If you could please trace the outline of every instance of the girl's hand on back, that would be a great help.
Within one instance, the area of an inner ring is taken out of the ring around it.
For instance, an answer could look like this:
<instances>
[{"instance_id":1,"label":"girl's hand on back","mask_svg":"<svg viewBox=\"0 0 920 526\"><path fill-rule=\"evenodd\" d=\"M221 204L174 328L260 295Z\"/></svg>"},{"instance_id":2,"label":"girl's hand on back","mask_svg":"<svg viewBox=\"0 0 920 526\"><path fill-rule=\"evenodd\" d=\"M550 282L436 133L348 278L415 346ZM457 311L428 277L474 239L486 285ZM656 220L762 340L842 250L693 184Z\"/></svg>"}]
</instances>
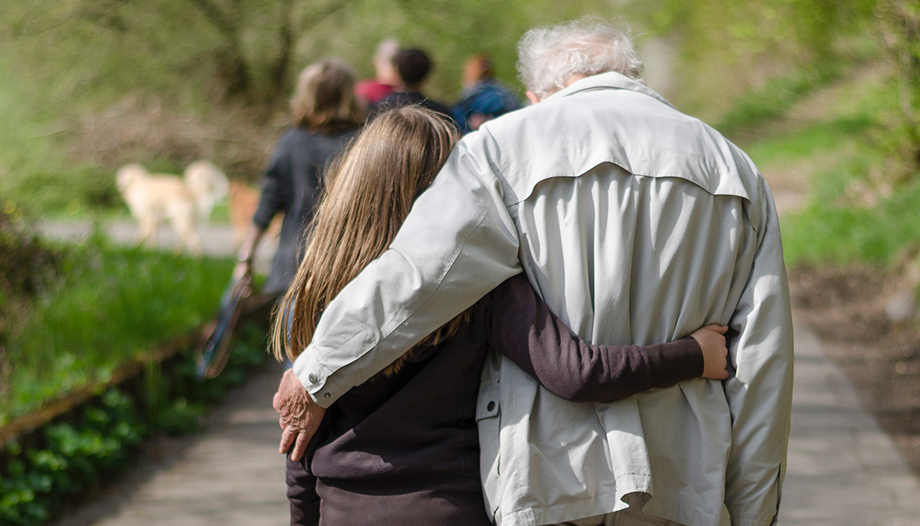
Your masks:
<instances>
[{"instance_id":1,"label":"girl's hand on back","mask_svg":"<svg viewBox=\"0 0 920 526\"><path fill-rule=\"evenodd\" d=\"M705 326L693 332L690 336L694 338L700 346L703 354L704 362L704 370L702 376L704 378L723 380L728 378L727 361L728 352L724 335L727 331L728 327L714 324Z\"/></svg>"}]
</instances>

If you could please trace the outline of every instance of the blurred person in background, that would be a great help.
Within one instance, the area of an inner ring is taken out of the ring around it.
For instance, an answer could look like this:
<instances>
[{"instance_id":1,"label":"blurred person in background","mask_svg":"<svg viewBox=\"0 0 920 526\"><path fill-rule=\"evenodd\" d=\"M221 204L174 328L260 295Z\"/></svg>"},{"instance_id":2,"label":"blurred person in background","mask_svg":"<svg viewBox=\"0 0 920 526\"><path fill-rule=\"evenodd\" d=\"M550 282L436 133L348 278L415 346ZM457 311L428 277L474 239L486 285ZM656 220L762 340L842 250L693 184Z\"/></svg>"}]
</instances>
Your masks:
<instances>
[{"instance_id":1,"label":"blurred person in background","mask_svg":"<svg viewBox=\"0 0 920 526\"><path fill-rule=\"evenodd\" d=\"M417 105L432 110L445 116L453 122L453 115L451 110L443 104L430 98L422 92L422 88L433 66L428 54L420 49L413 48L401 50L397 55L396 64L401 83L397 90L369 107L370 119L385 110L411 105Z\"/></svg>"},{"instance_id":2,"label":"blurred person in background","mask_svg":"<svg viewBox=\"0 0 920 526\"><path fill-rule=\"evenodd\" d=\"M278 297L285 292L296 273L302 252L304 231L313 216L314 206L323 185L324 169L332 157L338 153L358 129L364 119L364 114L354 96L354 75L351 67L339 60L330 59L316 62L308 66L300 75L290 105L293 125L280 139L262 179L259 203L248 229L244 235L237 257L238 262L234 270L234 278L238 279L251 274L253 257L265 231L277 213L284 213L278 244L269 275L261 291L262 303L270 310Z\"/></svg>"},{"instance_id":3,"label":"blurred person in background","mask_svg":"<svg viewBox=\"0 0 920 526\"><path fill-rule=\"evenodd\" d=\"M401 82L396 66L396 59L400 49L398 41L391 39L384 39L378 46L373 59L373 65L375 73L375 78L362 80L355 85L354 91L359 101L364 107L368 107L393 92Z\"/></svg>"},{"instance_id":4,"label":"blurred person in background","mask_svg":"<svg viewBox=\"0 0 920 526\"><path fill-rule=\"evenodd\" d=\"M454 105L453 114L455 120L464 134L478 129L485 122L520 107L520 101L515 93L495 79L494 67L490 58L483 54L476 54L469 58L464 65L463 74L463 90L460 100Z\"/></svg>"}]
</instances>

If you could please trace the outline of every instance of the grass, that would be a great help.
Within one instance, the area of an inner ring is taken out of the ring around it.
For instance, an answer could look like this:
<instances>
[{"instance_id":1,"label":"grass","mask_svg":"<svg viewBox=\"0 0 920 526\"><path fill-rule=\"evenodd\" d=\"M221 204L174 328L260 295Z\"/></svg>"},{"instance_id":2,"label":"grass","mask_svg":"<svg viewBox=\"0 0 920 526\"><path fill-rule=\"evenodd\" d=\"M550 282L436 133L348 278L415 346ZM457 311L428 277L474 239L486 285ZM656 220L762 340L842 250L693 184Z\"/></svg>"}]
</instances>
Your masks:
<instances>
[{"instance_id":1,"label":"grass","mask_svg":"<svg viewBox=\"0 0 920 526\"><path fill-rule=\"evenodd\" d=\"M898 112L897 85L886 68L870 68L863 70L854 70L824 88L825 92L814 94L823 105L817 112L812 107L807 120L790 118L796 107L791 105L767 123L761 118L777 109L774 102L764 102L765 108L750 107L756 97L743 98L739 104L746 109L733 114L750 116L736 123L750 140L744 147L770 180L770 173L780 172L807 181L809 190L808 205L781 218L787 266L861 263L885 265L896 259L904 249L920 240L920 173L905 166L908 161L893 162L901 152L890 145L900 142L899 135L904 130L892 125ZM893 186L890 195L879 193L871 207L854 198L854 188L877 189L880 181ZM751 132L762 127L766 131L758 135Z\"/></svg>"},{"instance_id":2,"label":"grass","mask_svg":"<svg viewBox=\"0 0 920 526\"><path fill-rule=\"evenodd\" d=\"M760 165L766 166L803 160L816 157L829 152L845 150L870 129L873 123L869 116L864 115L856 117L846 117L809 124L804 127L775 136L761 139L746 148L747 153Z\"/></svg>"},{"instance_id":3,"label":"grass","mask_svg":"<svg viewBox=\"0 0 920 526\"><path fill-rule=\"evenodd\" d=\"M787 219L784 228L784 246L787 264L794 265L802 263L841 265L851 263L889 264L907 247L920 241L920 181L914 181L902 188L890 198L883 199L875 207L867 208L813 204L800 213Z\"/></svg>"},{"instance_id":4,"label":"grass","mask_svg":"<svg viewBox=\"0 0 920 526\"><path fill-rule=\"evenodd\" d=\"M840 76L839 68L825 67L808 72L798 71L786 76L776 77L768 81L761 89L753 90L742 96L735 103L722 117L716 128L728 136L732 136L742 129L750 129L758 125L780 118L796 103Z\"/></svg>"},{"instance_id":5,"label":"grass","mask_svg":"<svg viewBox=\"0 0 920 526\"><path fill-rule=\"evenodd\" d=\"M220 296L232 269L232 262L226 260L198 259L137 249L115 248L97 239L69 250L64 259L64 280L55 291L34 304L28 320L12 336L7 353L12 372L7 399L0 410L0 423L38 407L43 401L72 389L108 379L118 366L198 326L214 313Z\"/></svg>"}]
</instances>

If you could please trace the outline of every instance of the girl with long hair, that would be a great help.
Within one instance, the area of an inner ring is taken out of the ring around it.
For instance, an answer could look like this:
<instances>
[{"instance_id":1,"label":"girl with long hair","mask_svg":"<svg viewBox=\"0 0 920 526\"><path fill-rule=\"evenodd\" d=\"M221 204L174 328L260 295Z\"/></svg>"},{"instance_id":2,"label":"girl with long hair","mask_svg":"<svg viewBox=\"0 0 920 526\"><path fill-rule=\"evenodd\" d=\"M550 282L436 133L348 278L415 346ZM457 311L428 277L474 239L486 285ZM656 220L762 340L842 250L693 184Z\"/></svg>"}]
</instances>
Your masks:
<instances>
[{"instance_id":1,"label":"girl with long hair","mask_svg":"<svg viewBox=\"0 0 920 526\"><path fill-rule=\"evenodd\" d=\"M644 347L587 345L553 315L521 274L505 282L368 381L352 389L328 409L302 460L286 464L292 524L356 525L491 524L481 489L477 423L477 400L482 366L490 350L503 354L541 382L550 392L574 401L610 401L696 377L725 378L726 353L723 327L708 326L677 342ZM278 307L273 327L272 348L279 358L294 359L310 341L321 313L346 284L391 244L417 196L429 186L447 158L458 134L453 125L433 112L416 107L404 107L381 114L360 133L328 170L326 189L308 233L304 256L295 279ZM494 411L486 405L479 413Z\"/></svg>"}]
</instances>

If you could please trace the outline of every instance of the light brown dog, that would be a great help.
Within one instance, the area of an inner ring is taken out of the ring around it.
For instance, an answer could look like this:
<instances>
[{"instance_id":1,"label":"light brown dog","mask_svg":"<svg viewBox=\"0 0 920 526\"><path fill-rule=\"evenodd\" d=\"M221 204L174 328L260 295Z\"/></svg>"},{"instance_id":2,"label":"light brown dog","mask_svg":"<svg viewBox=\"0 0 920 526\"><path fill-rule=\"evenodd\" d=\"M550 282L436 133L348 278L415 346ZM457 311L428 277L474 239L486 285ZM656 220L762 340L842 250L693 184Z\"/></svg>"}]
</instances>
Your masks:
<instances>
[{"instance_id":1,"label":"light brown dog","mask_svg":"<svg viewBox=\"0 0 920 526\"><path fill-rule=\"evenodd\" d=\"M175 248L178 253L185 246L191 254L201 254L201 243L196 228L197 222L205 220L215 204L226 196L228 188L226 176L216 167L208 161L196 161L187 168L183 178L168 174L150 174L142 165L134 164L124 166L117 171L117 185L130 210L140 227L140 241L154 248L157 244L157 228L160 222L167 219L179 238Z\"/></svg>"}]
</instances>

